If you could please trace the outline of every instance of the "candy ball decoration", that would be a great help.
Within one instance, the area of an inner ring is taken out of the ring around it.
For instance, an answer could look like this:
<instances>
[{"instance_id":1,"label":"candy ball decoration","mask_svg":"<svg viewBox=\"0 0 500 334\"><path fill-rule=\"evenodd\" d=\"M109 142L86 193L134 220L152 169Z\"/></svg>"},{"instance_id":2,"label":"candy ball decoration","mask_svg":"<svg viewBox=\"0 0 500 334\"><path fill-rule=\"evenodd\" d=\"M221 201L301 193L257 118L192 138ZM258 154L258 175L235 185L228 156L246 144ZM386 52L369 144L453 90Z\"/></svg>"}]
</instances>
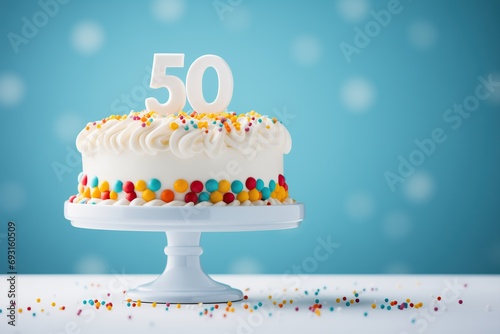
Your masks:
<instances>
[{"instance_id":1,"label":"candy ball decoration","mask_svg":"<svg viewBox=\"0 0 500 334\"><path fill-rule=\"evenodd\" d=\"M175 196L174 192L172 190L166 189L168 190L164 190L161 194L161 200L162 200L167 203L172 202L174 200Z\"/></svg>"},{"instance_id":2,"label":"candy ball decoration","mask_svg":"<svg viewBox=\"0 0 500 334\"><path fill-rule=\"evenodd\" d=\"M140 180L135 183L135 190L143 192L141 191L144 191L147 187L146 182L144 180Z\"/></svg>"},{"instance_id":3,"label":"candy ball decoration","mask_svg":"<svg viewBox=\"0 0 500 334\"><path fill-rule=\"evenodd\" d=\"M219 191L215 191L210 194L210 201L215 204L223 200L223 195Z\"/></svg>"},{"instance_id":4,"label":"candy ball decoration","mask_svg":"<svg viewBox=\"0 0 500 334\"><path fill-rule=\"evenodd\" d=\"M120 193L122 190L123 185L122 181L118 180L115 184L113 188L113 191L117 193Z\"/></svg>"},{"instance_id":5,"label":"candy ball decoration","mask_svg":"<svg viewBox=\"0 0 500 334\"><path fill-rule=\"evenodd\" d=\"M182 193L187 191L188 189L188 183L186 180L182 179L178 179L174 184L174 190L177 192Z\"/></svg>"},{"instance_id":6,"label":"candy ball decoration","mask_svg":"<svg viewBox=\"0 0 500 334\"><path fill-rule=\"evenodd\" d=\"M272 193L275 189L276 187L276 182L273 180L272 179L269 183L269 188Z\"/></svg>"},{"instance_id":7,"label":"candy ball decoration","mask_svg":"<svg viewBox=\"0 0 500 334\"><path fill-rule=\"evenodd\" d=\"M280 186L284 186L285 182L285 178L284 176L280 174L278 177L278 183Z\"/></svg>"},{"instance_id":8,"label":"candy ball decoration","mask_svg":"<svg viewBox=\"0 0 500 334\"><path fill-rule=\"evenodd\" d=\"M219 185L218 189L221 193L225 193L229 191L231 187L231 185L229 181L225 180L221 180L219 183Z\"/></svg>"},{"instance_id":9,"label":"candy ball decoration","mask_svg":"<svg viewBox=\"0 0 500 334\"><path fill-rule=\"evenodd\" d=\"M247 189L250 190L254 189L256 186L256 182L255 178L251 177L247 178L247 179L245 183Z\"/></svg>"},{"instance_id":10,"label":"candy ball decoration","mask_svg":"<svg viewBox=\"0 0 500 334\"><path fill-rule=\"evenodd\" d=\"M154 192L158 191L161 187L161 183L158 179L154 178L149 181L147 186L150 190Z\"/></svg>"},{"instance_id":11,"label":"candy ball decoration","mask_svg":"<svg viewBox=\"0 0 500 334\"><path fill-rule=\"evenodd\" d=\"M191 202L195 204L198 202L198 197L195 192L190 192L185 195L185 202L187 203Z\"/></svg>"},{"instance_id":12,"label":"candy ball decoration","mask_svg":"<svg viewBox=\"0 0 500 334\"><path fill-rule=\"evenodd\" d=\"M205 186L208 192L213 192L217 190L218 190L219 185L217 181L213 179L211 179L206 182Z\"/></svg>"},{"instance_id":13,"label":"candy ball decoration","mask_svg":"<svg viewBox=\"0 0 500 334\"><path fill-rule=\"evenodd\" d=\"M137 197L136 193L132 190L131 192L127 192L126 197L127 200L130 201L134 200L136 197L137 199Z\"/></svg>"},{"instance_id":14,"label":"candy ball decoration","mask_svg":"<svg viewBox=\"0 0 500 334\"><path fill-rule=\"evenodd\" d=\"M231 183L231 191L236 194L240 193L243 189L243 185L241 181L237 180L236 180Z\"/></svg>"},{"instance_id":15,"label":"candy ball decoration","mask_svg":"<svg viewBox=\"0 0 500 334\"><path fill-rule=\"evenodd\" d=\"M210 194L206 192L203 192L199 194L198 198L200 202L206 202L210 200Z\"/></svg>"},{"instance_id":16,"label":"candy ball decoration","mask_svg":"<svg viewBox=\"0 0 500 334\"><path fill-rule=\"evenodd\" d=\"M223 201L227 204L229 204L233 202L235 198L234 194L229 192L228 192L223 195Z\"/></svg>"},{"instance_id":17,"label":"candy ball decoration","mask_svg":"<svg viewBox=\"0 0 500 334\"><path fill-rule=\"evenodd\" d=\"M123 185L123 187L122 188L124 192L128 194L133 192L135 188L134 184L130 181L126 181Z\"/></svg>"},{"instance_id":18,"label":"candy ball decoration","mask_svg":"<svg viewBox=\"0 0 500 334\"><path fill-rule=\"evenodd\" d=\"M191 191L195 193L200 193L203 189L203 183L200 181L196 180L192 182L190 186Z\"/></svg>"}]
</instances>

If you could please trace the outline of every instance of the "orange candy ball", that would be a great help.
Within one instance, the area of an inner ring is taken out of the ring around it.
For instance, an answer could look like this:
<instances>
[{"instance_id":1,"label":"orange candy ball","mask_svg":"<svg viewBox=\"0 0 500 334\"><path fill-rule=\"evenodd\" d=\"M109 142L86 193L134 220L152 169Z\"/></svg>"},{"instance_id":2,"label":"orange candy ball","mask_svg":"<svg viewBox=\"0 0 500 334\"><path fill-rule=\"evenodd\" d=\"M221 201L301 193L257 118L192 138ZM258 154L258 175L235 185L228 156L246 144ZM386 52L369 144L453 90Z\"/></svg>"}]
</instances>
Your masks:
<instances>
[{"instance_id":1,"label":"orange candy ball","mask_svg":"<svg viewBox=\"0 0 500 334\"><path fill-rule=\"evenodd\" d=\"M161 194L161 200L167 203L172 202L174 200L175 196L174 192L172 190L166 189L168 190L164 190Z\"/></svg>"}]
</instances>

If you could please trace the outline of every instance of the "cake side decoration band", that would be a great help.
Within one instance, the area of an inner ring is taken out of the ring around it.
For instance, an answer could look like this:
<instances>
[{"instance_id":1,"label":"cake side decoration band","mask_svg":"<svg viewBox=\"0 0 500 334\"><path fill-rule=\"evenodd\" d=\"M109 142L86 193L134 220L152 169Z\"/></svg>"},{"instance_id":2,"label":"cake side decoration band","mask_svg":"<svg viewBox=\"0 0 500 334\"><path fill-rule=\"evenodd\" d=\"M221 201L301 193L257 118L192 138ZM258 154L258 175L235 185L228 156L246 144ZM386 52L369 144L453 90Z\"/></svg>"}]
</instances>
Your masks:
<instances>
[{"instance_id":1,"label":"cake side decoration band","mask_svg":"<svg viewBox=\"0 0 500 334\"><path fill-rule=\"evenodd\" d=\"M200 205L204 206L215 205L268 205L291 204L295 202L288 195L288 186L283 175L279 174L276 181L271 179L267 185L262 179L248 178L243 182L239 180L234 181L209 179L204 183L198 180L190 183L183 179L176 180L171 188L162 188L161 182L155 178L148 180L139 180L135 182L117 180L111 187L109 182L105 180L100 181L95 175L90 181L87 175L81 172L78 177L78 194L69 197L69 202L83 204L120 205L170 206L191 205Z\"/></svg>"}]
</instances>

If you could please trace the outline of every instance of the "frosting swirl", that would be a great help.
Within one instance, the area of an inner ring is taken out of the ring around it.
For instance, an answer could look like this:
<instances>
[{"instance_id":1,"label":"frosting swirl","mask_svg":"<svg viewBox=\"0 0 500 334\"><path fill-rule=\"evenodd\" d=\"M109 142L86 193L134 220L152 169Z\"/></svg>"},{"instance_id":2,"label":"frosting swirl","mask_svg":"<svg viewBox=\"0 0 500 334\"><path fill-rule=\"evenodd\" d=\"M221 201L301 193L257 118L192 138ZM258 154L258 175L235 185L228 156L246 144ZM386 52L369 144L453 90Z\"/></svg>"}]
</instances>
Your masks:
<instances>
[{"instance_id":1,"label":"frosting swirl","mask_svg":"<svg viewBox=\"0 0 500 334\"><path fill-rule=\"evenodd\" d=\"M118 154L124 151L131 151L138 154L155 155L163 151L170 151L179 158L189 158L203 153L212 158L216 158L228 148L232 148L240 152L249 159L253 159L259 150L268 149L275 149L285 154L291 150L291 137L285 126L275 118L261 115L253 111L239 115L233 112L226 112L206 114L180 112L173 115L161 115L157 113L144 111L138 112L131 111L129 115L112 115L100 121L88 123L85 129L80 132L76 141L77 148L83 155L91 156L99 152Z\"/></svg>"}]
</instances>

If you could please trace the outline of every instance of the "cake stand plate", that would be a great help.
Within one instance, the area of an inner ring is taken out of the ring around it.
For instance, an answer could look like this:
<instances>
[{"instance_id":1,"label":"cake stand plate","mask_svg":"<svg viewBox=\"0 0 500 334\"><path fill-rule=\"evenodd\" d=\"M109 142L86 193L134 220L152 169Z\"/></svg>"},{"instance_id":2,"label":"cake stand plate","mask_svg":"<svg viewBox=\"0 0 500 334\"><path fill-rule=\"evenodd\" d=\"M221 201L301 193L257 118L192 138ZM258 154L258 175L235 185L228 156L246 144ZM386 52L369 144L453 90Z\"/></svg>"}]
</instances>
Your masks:
<instances>
[{"instance_id":1,"label":"cake stand plate","mask_svg":"<svg viewBox=\"0 0 500 334\"><path fill-rule=\"evenodd\" d=\"M244 294L239 290L213 280L201 268L200 257L204 250L200 247L201 232L226 232L276 230L298 227L304 216L304 205L300 203L276 206L182 206L178 207L168 206L151 207L145 206L115 206L74 204L66 201L64 205L65 218L71 221L72 226L83 228L107 230L142 231L161 231L167 234L167 246L164 253L168 255L166 269L158 278L151 282L140 286L127 292L129 298L146 302L179 303L218 303L241 300Z\"/></svg>"}]
</instances>

